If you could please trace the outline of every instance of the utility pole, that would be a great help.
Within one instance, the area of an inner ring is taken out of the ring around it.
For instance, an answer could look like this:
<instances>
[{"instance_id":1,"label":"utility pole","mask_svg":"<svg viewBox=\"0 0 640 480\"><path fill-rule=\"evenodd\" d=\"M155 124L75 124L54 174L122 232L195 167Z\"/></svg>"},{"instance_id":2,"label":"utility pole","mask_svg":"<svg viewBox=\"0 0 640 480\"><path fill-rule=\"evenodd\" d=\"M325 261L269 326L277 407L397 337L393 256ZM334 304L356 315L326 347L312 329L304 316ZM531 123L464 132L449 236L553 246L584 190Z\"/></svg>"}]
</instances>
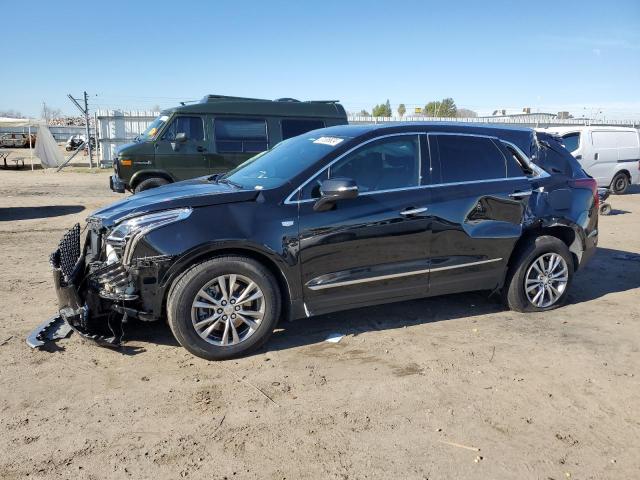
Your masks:
<instances>
[{"instance_id":1,"label":"utility pole","mask_svg":"<svg viewBox=\"0 0 640 480\"><path fill-rule=\"evenodd\" d=\"M93 162L91 145L90 140L89 112L88 107L88 95L86 91L84 91L84 109L80 104L71 94L68 94L68 97L80 111L84 115L85 119L86 127L86 139L88 151L89 156L90 168L93 168Z\"/></svg>"},{"instance_id":2,"label":"utility pole","mask_svg":"<svg viewBox=\"0 0 640 480\"><path fill-rule=\"evenodd\" d=\"M92 151L90 137L90 129L88 103L88 95L86 91L84 91L84 108L86 128L86 133L88 149L89 160L90 164L90 168L93 168L93 164Z\"/></svg>"}]
</instances>

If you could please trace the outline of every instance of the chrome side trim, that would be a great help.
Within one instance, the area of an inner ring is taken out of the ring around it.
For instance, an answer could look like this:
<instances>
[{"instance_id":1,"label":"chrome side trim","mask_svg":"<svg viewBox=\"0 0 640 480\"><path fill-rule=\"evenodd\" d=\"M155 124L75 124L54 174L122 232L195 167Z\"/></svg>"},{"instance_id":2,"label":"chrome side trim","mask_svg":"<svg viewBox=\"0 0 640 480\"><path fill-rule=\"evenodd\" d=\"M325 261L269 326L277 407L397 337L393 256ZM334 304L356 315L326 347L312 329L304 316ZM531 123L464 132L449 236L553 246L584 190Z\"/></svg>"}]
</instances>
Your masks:
<instances>
[{"instance_id":1,"label":"chrome side trim","mask_svg":"<svg viewBox=\"0 0 640 480\"><path fill-rule=\"evenodd\" d=\"M502 258L494 258L496 259L491 259L473 262L457 265L432 268L431 267L430 272L434 272L454 269L459 268L472 266L496 262L503 260Z\"/></svg>"},{"instance_id":2,"label":"chrome side trim","mask_svg":"<svg viewBox=\"0 0 640 480\"><path fill-rule=\"evenodd\" d=\"M407 191L419 189L423 189L462 185L509 181L527 179L529 178L525 176L518 176L520 177L497 178L471 181L457 182L443 183L401 188L375 191L371 192L362 192L357 196L363 196L387 193L394 192ZM319 201L317 199L305 199L307 200L292 201L288 204L299 204Z\"/></svg>"},{"instance_id":3,"label":"chrome side trim","mask_svg":"<svg viewBox=\"0 0 640 480\"><path fill-rule=\"evenodd\" d=\"M329 284L308 286L309 289L314 291L331 288L371 282L403 277L417 275L434 272L455 269L496 262L501 261L502 257L493 259L471 262L463 264L410 271L401 273L384 275L375 277L337 282Z\"/></svg>"}]
</instances>

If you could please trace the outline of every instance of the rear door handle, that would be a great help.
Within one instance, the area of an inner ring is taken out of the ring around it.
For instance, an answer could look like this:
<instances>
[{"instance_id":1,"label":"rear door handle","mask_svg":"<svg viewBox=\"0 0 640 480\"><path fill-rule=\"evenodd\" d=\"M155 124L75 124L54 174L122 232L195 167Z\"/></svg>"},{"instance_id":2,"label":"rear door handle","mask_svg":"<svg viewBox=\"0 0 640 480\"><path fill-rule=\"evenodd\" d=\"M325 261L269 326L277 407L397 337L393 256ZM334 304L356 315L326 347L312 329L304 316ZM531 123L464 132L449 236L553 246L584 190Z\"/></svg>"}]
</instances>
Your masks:
<instances>
[{"instance_id":1,"label":"rear door handle","mask_svg":"<svg viewBox=\"0 0 640 480\"><path fill-rule=\"evenodd\" d=\"M207 151L205 147L199 146L197 148L198 153L199 152L205 152Z\"/></svg>"},{"instance_id":2,"label":"rear door handle","mask_svg":"<svg viewBox=\"0 0 640 480\"><path fill-rule=\"evenodd\" d=\"M596 153L594 155L594 160L598 160L599 155L600 154Z\"/></svg>"},{"instance_id":3,"label":"rear door handle","mask_svg":"<svg viewBox=\"0 0 640 480\"><path fill-rule=\"evenodd\" d=\"M527 196L531 196L533 193L533 191L531 190L527 190L525 191L517 191L509 194L509 197L517 199L522 198Z\"/></svg>"},{"instance_id":4,"label":"rear door handle","mask_svg":"<svg viewBox=\"0 0 640 480\"><path fill-rule=\"evenodd\" d=\"M400 215L405 216L413 216L427 211L429 209L426 207L422 207L418 208L412 208L406 209L400 212Z\"/></svg>"}]
</instances>

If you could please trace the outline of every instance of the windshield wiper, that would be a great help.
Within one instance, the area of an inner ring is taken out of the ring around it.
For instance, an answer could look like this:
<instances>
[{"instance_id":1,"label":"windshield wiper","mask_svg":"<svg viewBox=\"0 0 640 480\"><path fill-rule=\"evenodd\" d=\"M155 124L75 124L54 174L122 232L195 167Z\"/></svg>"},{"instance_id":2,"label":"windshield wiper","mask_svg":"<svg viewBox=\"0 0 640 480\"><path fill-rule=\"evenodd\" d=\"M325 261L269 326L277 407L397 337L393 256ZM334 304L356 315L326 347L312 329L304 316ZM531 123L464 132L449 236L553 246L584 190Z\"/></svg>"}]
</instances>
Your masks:
<instances>
[{"instance_id":1,"label":"windshield wiper","mask_svg":"<svg viewBox=\"0 0 640 480\"><path fill-rule=\"evenodd\" d=\"M221 183L227 184L239 189L243 189L244 188L242 185L232 181L226 178L219 178L221 179L216 179L216 183L220 184Z\"/></svg>"}]
</instances>

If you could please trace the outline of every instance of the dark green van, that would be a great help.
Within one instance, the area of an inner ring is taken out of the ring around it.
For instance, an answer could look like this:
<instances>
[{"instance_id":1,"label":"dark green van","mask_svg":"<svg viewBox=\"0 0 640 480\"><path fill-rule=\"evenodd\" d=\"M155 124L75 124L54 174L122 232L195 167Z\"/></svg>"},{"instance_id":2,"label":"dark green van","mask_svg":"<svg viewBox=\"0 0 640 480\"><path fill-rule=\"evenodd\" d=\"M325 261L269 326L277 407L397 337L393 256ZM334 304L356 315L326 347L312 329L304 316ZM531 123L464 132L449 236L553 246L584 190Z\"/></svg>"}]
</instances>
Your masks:
<instances>
[{"instance_id":1,"label":"dark green van","mask_svg":"<svg viewBox=\"0 0 640 480\"><path fill-rule=\"evenodd\" d=\"M282 140L316 129L336 125L348 124L345 109L336 101L300 101L288 98L269 100L213 95L207 95L199 102L179 106L162 112L134 142L120 147L114 162L114 174L110 179L111 190L123 193L127 190L138 192L169 183L209 174L227 172L249 158L272 147Z\"/></svg>"}]
</instances>

